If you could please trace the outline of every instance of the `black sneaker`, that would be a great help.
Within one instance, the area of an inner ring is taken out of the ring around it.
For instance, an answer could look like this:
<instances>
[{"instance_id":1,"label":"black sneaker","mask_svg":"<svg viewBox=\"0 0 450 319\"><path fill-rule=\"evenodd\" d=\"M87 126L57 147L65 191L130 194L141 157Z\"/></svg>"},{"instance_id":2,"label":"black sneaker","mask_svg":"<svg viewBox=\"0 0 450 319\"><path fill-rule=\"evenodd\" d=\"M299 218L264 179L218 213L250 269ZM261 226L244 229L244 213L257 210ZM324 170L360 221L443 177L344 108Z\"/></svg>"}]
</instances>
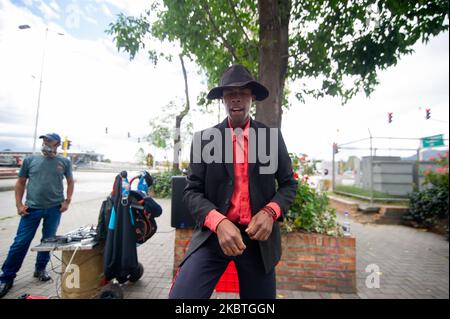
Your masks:
<instances>
[{"instance_id":1,"label":"black sneaker","mask_svg":"<svg viewBox=\"0 0 450 319\"><path fill-rule=\"evenodd\" d=\"M4 297L12 287L13 286L13 282L12 281L10 282L0 282L0 298Z\"/></svg>"},{"instance_id":2,"label":"black sneaker","mask_svg":"<svg viewBox=\"0 0 450 319\"><path fill-rule=\"evenodd\" d=\"M43 270L38 271L36 270L33 275L36 279L37 277L39 281L43 281L44 282L48 281L52 279L50 275L49 275L47 271Z\"/></svg>"}]
</instances>

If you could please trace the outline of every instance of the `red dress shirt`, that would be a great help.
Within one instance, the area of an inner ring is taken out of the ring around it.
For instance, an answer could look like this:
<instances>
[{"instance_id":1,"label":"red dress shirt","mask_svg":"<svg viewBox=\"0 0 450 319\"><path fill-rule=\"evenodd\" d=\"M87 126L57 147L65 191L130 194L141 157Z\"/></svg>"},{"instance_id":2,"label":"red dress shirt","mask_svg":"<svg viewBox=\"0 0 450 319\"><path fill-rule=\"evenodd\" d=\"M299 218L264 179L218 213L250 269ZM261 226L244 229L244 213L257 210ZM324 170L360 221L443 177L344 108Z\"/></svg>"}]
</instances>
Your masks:
<instances>
[{"instance_id":1,"label":"red dress shirt","mask_svg":"<svg viewBox=\"0 0 450 319\"><path fill-rule=\"evenodd\" d=\"M214 232L216 232L217 225L224 219L226 218L235 223L243 225L248 225L252 219L250 199L248 177L248 135L250 124L250 120L248 120L242 132L242 128L239 135L235 134L235 129L232 129L233 153L234 181L234 189L231 200L231 204L226 216L214 209L207 214L204 225ZM271 202L266 205L275 210L276 214L275 220L278 219L281 214L281 210L278 204L274 202ZM229 118L228 120L229 127L232 128Z\"/></svg>"}]
</instances>

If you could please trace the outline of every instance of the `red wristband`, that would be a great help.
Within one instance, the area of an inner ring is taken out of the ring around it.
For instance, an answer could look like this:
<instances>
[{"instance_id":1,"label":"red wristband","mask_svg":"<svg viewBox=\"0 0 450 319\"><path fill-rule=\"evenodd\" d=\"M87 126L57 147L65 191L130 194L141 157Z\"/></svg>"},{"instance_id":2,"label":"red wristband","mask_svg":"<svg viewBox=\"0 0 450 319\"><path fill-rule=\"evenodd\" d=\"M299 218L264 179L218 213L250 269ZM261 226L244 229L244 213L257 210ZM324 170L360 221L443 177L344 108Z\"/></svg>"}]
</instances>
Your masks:
<instances>
[{"instance_id":1,"label":"red wristband","mask_svg":"<svg viewBox=\"0 0 450 319\"><path fill-rule=\"evenodd\" d=\"M274 221L277 219L277 215L274 209L268 206L266 206L262 208L262 211L266 212L270 216L272 217Z\"/></svg>"}]
</instances>

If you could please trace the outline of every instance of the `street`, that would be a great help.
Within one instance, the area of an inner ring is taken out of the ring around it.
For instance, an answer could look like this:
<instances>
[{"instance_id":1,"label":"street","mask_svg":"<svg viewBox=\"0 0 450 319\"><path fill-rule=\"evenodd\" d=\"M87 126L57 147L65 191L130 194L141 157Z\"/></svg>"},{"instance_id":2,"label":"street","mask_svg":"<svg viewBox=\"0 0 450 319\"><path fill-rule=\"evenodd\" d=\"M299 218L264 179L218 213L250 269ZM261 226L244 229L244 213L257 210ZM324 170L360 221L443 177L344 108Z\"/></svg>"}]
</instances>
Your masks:
<instances>
[{"instance_id":1,"label":"street","mask_svg":"<svg viewBox=\"0 0 450 319\"><path fill-rule=\"evenodd\" d=\"M357 294L343 294L316 292L277 290L277 298L297 298L301 299L316 298L360 298L364 299L383 298L402 299L439 298L448 299L448 274L449 250L448 241L442 236L408 227L396 225L387 225L361 224L352 220L351 232L357 239ZM167 298L172 281L172 273L175 230L170 226L171 210L170 199L156 199L163 209L163 213L157 220L158 228L157 233L138 249L138 257L145 269L143 278L134 284L126 284L124 288L125 298ZM58 234L63 234L82 226L96 224L101 203L110 191L116 173L75 172L76 183L73 201L68 211L63 214ZM36 256L36 252L29 252L17 277L13 288L6 298L17 298L26 293L53 297L57 297L59 274L51 271L54 281L45 283L39 282L32 276ZM9 248L14 238L20 218L15 212L13 191L0 192L0 204L2 209L0 221L0 264L4 261ZM379 267L380 287L372 289L366 286L368 265ZM60 258L60 253L56 253L47 269L60 270L60 263L56 257ZM237 298L236 294L215 292L211 298ZM30 247L39 244L41 231L39 229Z\"/></svg>"},{"instance_id":2,"label":"street","mask_svg":"<svg viewBox=\"0 0 450 319\"><path fill-rule=\"evenodd\" d=\"M114 179L117 173L103 172L92 172L74 171L73 173L75 181L75 189L72 201L72 206L75 204L81 204L95 200L97 200L100 208L101 201L111 191ZM5 192L0 192L0 219L7 217L12 217L16 215L14 191L7 191ZM0 183L8 185L14 185L14 179L9 179L7 180L1 180ZM139 172L129 172L130 176L133 177ZM65 190L67 189L65 182ZM23 201L25 203L25 195Z\"/></svg>"},{"instance_id":3,"label":"street","mask_svg":"<svg viewBox=\"0 0 450 319\"><path fill-rule=\"evenodd\" d=\"M138 248L139 260L144 263L145 271L143 278L134 285L127 285L125 292L125 298L166 298L170 287L172 278L173 244L174 229L170 227L170 199L156 199L163 209L163 214L157 219L158 229L156 234L147 242ZM72 203L67 212L63 213L57 234L63 234L86 225L96 225L101 204L111 190L116 173L96 172L76 172L73 177L76 179L75 190ZM52 276L55 280L48 283L42 283L35 280L32 276L36 256L36 252L29 252L17 277L13 288L6 298L17 298L26 293L55 297L57 296L58 274L51 271ZM0 262L3 263L14 238L20 218L16 213L14 201L14 191L0 192L1 215L0 220ZM61 254L57 252L56 257L52 257L53 265L49 264L47 268L49 270L54 266L56 271L60 271L60 263L57 259ZM41 225L30 247L38 245L41 237ZM131 178L138 172L129 172ZM144 289L149 283L153 284L148 289Z\"/></svg>"}]
</instances>

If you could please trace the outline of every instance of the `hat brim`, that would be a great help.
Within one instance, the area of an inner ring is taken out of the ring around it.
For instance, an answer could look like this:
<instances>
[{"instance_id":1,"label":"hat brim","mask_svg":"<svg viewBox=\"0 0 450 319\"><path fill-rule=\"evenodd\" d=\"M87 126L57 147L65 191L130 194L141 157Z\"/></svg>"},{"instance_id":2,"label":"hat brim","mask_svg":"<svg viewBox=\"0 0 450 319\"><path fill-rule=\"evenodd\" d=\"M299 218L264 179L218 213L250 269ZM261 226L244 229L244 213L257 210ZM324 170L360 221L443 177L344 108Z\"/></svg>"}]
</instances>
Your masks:
<instances>
[{"instance_id":1,"label":"hat brim","mask_svg":"<svg viewBox=\"0 0 450 319\"><path fill-rule=\"evenodd\" d=\"M225 86L219 86L212 89L210 91L207 96L207 98L211 100L214 99L219 99L223 97L223 89L228 88L242 87L246 86L250 88L252 90L252 94L254 94L257 101L261 101L265 99L269 96L269 92L266 87L259 83L255 81L248 81L246 82L239 82L231 83Z\"/></svg>"},{"instance_id":2,"label":"hat brim","mask_svg":"<svg viewBox=\"0 0 450 319\"><path fill-rule=\"evenodd\" d=\"M51 141L55 141L59 143L61 142L61 141L52 137L46 136L48 135L43 135L39 136L40 140L42 137L42 139L46 139Z\"/></svg>"}]
</instances>

